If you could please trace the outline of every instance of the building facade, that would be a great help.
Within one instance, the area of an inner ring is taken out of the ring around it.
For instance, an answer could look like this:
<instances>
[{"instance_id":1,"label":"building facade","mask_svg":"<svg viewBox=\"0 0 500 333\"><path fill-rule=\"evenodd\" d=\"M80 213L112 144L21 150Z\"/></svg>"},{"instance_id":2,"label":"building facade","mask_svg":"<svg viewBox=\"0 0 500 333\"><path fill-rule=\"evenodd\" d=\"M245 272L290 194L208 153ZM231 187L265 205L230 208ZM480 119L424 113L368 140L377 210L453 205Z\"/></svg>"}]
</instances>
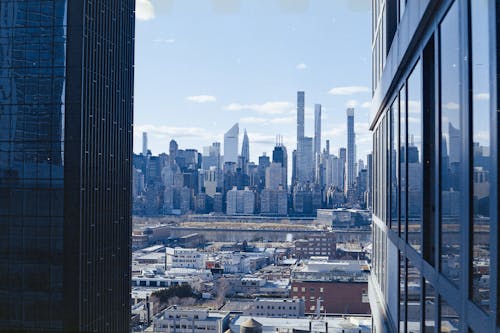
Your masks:
<instances>
[{"instance_id":1,"label":"building facade","mask_svg":"<svg viewBox=\"0 0 500 333\"><path fill-rule=\"evenodd\" d=\"M239 130L239 126L236 122L224 135L224 163L232 162L233 163L238 163L238 152Z\"/></svg>"},{"instance_id":2,"label":"building facade","mask_svg":"<svg viewBox=\"0 0 500 333\"><path fill-rule=\"evenodd\" d=\"M376 114L371 126L374 146L370 179L373 191L373 249L372 276L369 290L373 316L374 332L498 332L499 313L498 308L498 103L498 28L500 4L495 0L395 1L375 0L373 4L373 107Z\"/></svg>"},{"instance_id":3,"label":"building facade","mask_svg":"<svg viewBox=\"0 0 500 333\"><path fill-rule=\"evenodd\" d=\"M131 194L135 0L97 2L81 0L71 1L49 1L1 1L0 6L0 224L2 231L0 239L0 331L101 332L128 332L130 318Z\"/></svg>"},{"instance_id":4,"label":"building facade","mask_svg":"<svg viewBox=\"0 0 500 333\"><path fill-rule=\"evenodd\" d=\"M346 191L352 189L354 186L356 175L356 168L355 164L356 160L355 143L354 118L354 108L348 108L346 113L347 115L347 144L346 177L346 181L345 183L346 187Z\"/></svg>"}]
</instances>

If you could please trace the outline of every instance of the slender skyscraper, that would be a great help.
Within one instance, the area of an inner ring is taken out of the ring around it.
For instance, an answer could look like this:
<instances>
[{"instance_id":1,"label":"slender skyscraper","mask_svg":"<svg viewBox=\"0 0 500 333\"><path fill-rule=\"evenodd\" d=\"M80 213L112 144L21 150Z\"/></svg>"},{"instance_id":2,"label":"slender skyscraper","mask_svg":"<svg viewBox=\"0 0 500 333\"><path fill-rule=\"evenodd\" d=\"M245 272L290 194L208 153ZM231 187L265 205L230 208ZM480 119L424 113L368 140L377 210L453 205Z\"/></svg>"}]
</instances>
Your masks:
<instances>
[{"instance_id":1,"label":"slender skyscraper","mask_svg":"<svg viewBox=\"0 0 500 333\"><path fill-rule=\"evenodd\" d=\"M229 162L238 163L238 147L239 127L237 122L224 134L224 163Z\"/></svg>"},{"instance_id":2,"label":"slender skyscraper","mask_svg":"<svg viewBox=\"0 0 500 333\"><path fill-rule=\"evenodd\" d=\"M355 150L355 143L354 120L354 108L348 108L347 111L347 158L346 165L347 163L346 180L346 190L352 189L356 178L356 171L355 165L356 161Z\"/></svg>"},{"instance_id":3,"label":"slender skyscraper","mask_svg":"<svg viewBox=\"0 0 500 333\"><path fill-rule=\"evenodd\" d=\"M298 91L297 94L297 145L300 140L300 139L304 137L304 117L305 97L305 93L302 91Z\"/></svg>"},{"instance_id":4,"label":"slender skyscraper","mask_svg":"<svg viewBox=\"0 0 500 333\"><path fill-rule=\"evenodd\" d=\"M320 154L321 152L321 104L315 104L315 110L314 119L315 123L314 130L314 154L315 156Z\"/></svg>"},{"instance_id":5,"label":"slender skyscraper","mask_svg":"<svg viewBox=\"0 0 500 333\"><path fill-rule=\"evenodd\" d=\"M14 332L128 332L130 318L131 194L135 0L76 1L0 1L0 228L0 331Z\"/></svg>"},{"instance_id":6,"label":"slender skyscraper","mask_svg":"<svg viewBox=\"0 0 500 333\"><path fill-rule=\"evenodd\" d=\"M241 156L243 157L244 161L244 163L248 163L250 158L249 145L249 140L246 129L245 128L244 133L242 145Z\"/></svg>"},{"instance_id":7,"label":"slender skyscraper","mask_svg":"<svg viewBox=\"0 0 500 333\"><path fill-rule=\"evenodd\" d=\"M142 152L143 156L147 156L148 146L148 139L147 132L143 132L142 135Z\"/></svg>"}]
</instances>

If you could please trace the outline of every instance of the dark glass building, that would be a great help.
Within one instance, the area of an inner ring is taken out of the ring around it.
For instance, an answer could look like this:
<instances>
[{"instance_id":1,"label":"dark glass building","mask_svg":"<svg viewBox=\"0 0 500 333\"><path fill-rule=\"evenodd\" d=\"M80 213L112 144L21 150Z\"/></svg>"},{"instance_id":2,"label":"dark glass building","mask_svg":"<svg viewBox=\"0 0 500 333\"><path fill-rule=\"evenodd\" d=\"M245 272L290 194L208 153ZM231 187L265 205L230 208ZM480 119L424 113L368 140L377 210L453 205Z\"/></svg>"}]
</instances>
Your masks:
<instances>
[{"instance_id":1,"label":"dark glass building","mask_svg":"<svg viewBox=\"0 0 500 333\"><path fill-rule=\"evenodd\" d=\"M0 0L0 331L89 332L129 332L130 295L131 173L133 104L134 0L48 0L38 1Z\"/></svg>"},{"instance_id":2,"label":"dark glass building","mask_svg":"<svg viewBox=\"0 0 500 333\"><path fill-rule=\"evenodd\" d=\"M373 132L373 258L369 293L373 316L374 332L499 332L498 215L498 183L499 89L500 67L498 63L500 28L500 2L496 0L373 0L373 103L376 113L371 128Z\"/></svg>"}]
</instances>

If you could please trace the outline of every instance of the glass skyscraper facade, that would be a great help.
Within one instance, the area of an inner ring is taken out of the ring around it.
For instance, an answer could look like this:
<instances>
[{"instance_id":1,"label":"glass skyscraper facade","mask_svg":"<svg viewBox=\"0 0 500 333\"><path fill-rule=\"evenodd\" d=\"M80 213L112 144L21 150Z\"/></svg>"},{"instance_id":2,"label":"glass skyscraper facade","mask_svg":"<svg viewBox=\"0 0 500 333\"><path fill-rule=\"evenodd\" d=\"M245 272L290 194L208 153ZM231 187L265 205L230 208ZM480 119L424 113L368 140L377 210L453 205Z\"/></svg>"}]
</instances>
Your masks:
<instances>
[{"instance_id":1,"label":"glass skyscraper facade","mask_svg":"<svg viewBox=\"0 0 500 333\"><path fill-rule=\"evenodd\" d=\"M373 316L374 332L499 332L498 221L498 142L499 78L498 53L500 2L493 0L449 0L437 1L373 0L373 104L377 111L371 127L373 131L373 248L372 274L369 290Z\"/></svg>"},{"instance_id":2,"label":"glass skyscraper facade","mask_svg":"<svg viewBox=\"0 0 500 333\"><path fill-rule=\"evenodd\" d=\"M37 1L1 0L0 5L0 326L0 331L44 331L125 332L129 330L130 296L130 257L131 211L130 202L133 102L133 73L135 0L84 1L51 0Z\"/></svg>"}]
</instances>

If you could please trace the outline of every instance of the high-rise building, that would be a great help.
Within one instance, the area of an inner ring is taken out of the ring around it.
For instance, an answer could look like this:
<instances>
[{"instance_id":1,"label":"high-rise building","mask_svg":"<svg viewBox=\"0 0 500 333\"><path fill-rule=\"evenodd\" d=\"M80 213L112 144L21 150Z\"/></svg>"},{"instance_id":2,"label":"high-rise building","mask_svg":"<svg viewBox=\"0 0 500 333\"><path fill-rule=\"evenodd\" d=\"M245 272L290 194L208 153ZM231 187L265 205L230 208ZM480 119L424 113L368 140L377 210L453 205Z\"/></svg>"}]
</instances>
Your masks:
<instances>
[{"instance_id":1,"label":"high-rise building","mask_svg":"<svg viewBox=\"0 0 500 333\"><path fill-rule=\"evenodd\" d=\"M346 172L346 183L345 181L346 191L353 188L356 178L356 162L355 143L354 120L354 108L347 108L347 149Z\"/></svg>"},{"instance_id":2,"label":"high-rise building","mask_svg":"<svg viewBox=\"0 0 500 333\"><path fill-rule=\"evenodd\" d=\"M313 139L310 137L304 137L299 140L297 147L297 159L296 164L297 172L296 176L298 182L313 182L314 176L314 170L313 147Z\"/></svg>"},{"instance_id":3,"label":"high-rise building","mask_svg":"<svg viewBox=\"0 0 500 333\"><path fill-rule=\"evenodd\" d=\"M1 1L0 6L0 224L0 331L79 332L128 332L130 317L131 214L132 146L135 0L86 1L62 1Z\"/></svg>"},{"instance_id":4,"label":"high-rise building","mask_svg":"<svg viewBox=\"0 0 500 333\"><path fill-rule=\"evenodd\" d=\"M305 120L304 122L305 97L305 93L302 91L298 91L297 94L297 144L304 136L304 128Z\"/></svg>"},{"instance_id":5,"label":"high-rise building","mask_svg":"<svg viewBox=\"0 0 500 333\"><path fill-rule=\"evenodd\" d=\"M284 169L281 165L280 163L276 163L272 162L270 166L266 168L265 177L265 188L268 189L278 189L279 187L283 187L284 189L283 179L284 181Z\"/></svg>"},{"instance_id":6,"label":"high-rise building","mask_svg":"<svg viewBox=\"0 0 500 333\"><path fill-rule=\"evenodd\" d=\"M177 142L175 140L171 140L169 144L169 154L171 163L175 163L176 161L177 156L178 152L179 151Z\"/></svg>"},{"instance_id":7,"label":"high-rise building","mask_svg":"<svg viewBox=\"0 0 500 333\"><path fill-rule=\"evenodd\" d=\"M314 156L319 155L321 152L321 104L315 104L314 123Z\"/></svg>"},{"instance_id":8,"label":"high-rise building","mask_svg":"<svg viewBox=\"0 0 500 333\"><path fill-rule=\"evenodd\" d=\"M281 182L281 183L285 189L287 188L288 178L288 159L286 147L281 143L283 142L278 142L275 147L273 151L272 158L272 162L275 163L280 163L284 170L283 174L283 178Z\"/></svg>"},{"instance_id":9,"label":"high-rise building","mask_svg":"<svg viewBox=\"0 0 500 333\"><path fill-rule=\"evenodd\" d=\"M249 144L249 140L246 129L245 128L244 133L242 145L241 156L243 157L244 161L245 164L249 163L250 159Z\"/></svg>"},{"instance_id":10,"label":"high-rise building","mask_svg":"<svg viewBox=\"0 0 500 333\"><path fill-rule=\"evenodd\" d=\"M500 314L498 302L500 296L498 263L499 169L498 152L499 122L499 42L500 2L492 0L400 1L376 0L374 4L373 27L373 107L377 112L372 122L374 148L372 160L368 160L368 170L373 169L373 177L368 176L373 188L373 252L369 294L373 318L373 330L377 332L499 332ZM486 148L478 152L478 145Z\"/></svg>"},{"instance_id":11,"label":"high-rise building","mask_svg":"<svg viewBox=\"0 0 500 333\"><path fill-rule=\"evenodd\" d=\"M224 134L224 163L231 162L237 164L238 162L238 151L239 127L237 122Z\"/></svg>"},{"instance_id":12,"label":"high-rise building","mask_svg":"<svg viewBox=\"0 0 500 333\"><path fill-rule=\"evenodd\" d=\"M143 132L142 135L142 154L145 156L147 156L148 150L148 139L147 132Z\"/></svg>"}]
</instances>

